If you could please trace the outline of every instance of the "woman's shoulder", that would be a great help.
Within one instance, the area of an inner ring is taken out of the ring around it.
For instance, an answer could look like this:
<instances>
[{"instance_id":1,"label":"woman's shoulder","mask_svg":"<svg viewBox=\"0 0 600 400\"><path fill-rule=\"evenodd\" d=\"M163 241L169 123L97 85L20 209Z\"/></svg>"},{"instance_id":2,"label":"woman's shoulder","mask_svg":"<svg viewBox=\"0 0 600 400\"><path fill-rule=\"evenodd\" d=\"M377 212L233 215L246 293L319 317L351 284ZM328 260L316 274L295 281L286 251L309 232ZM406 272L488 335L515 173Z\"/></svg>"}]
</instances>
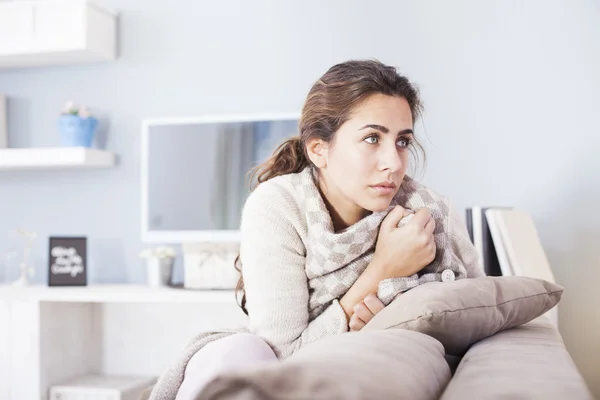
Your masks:
<instances>
[{"instance_id":1,"label":"woman's shoulder","mask_svg":"<svg viewBox=\"0 0 600 400\"><path fill-rule=\"evenodd\" d=\"M243 235L250 235L255 237L270 238L291 248L300 254L304 252L304 241L308 230L306 218L299 203L295 183L296 178L290 174L272 178L258 185L251 193L247 199L242 212L240 229Z\"/></svg>"},{"instance_id":2,"label":"woman's shoulder","mask_svg":"<svg viewBox=\"0 0 600 400\"><path fill-rule=\"evenodd\" d=\"M251 192L246 201L244 207L243 215L256 214L276 216L284 217L286 219L296 219L301 216L300 203L298 197L298 184L300 180L299 173L293 173L275 177L261 183Z\"/></svg>"},{"instance_id":3,"label":"woman's shoulder","mask_svg":"<svg viewBox=\"0 0 600 400\"><path fill-rule=\"evenodd\" d=\"M285 200L285 203L291 202L295 202L296 193L295 178L295 174L287 174L278 176L261 183L252 191L248 197L247 202L264 202L269 204L278 203Z\"/></svg>"}]
</instances>

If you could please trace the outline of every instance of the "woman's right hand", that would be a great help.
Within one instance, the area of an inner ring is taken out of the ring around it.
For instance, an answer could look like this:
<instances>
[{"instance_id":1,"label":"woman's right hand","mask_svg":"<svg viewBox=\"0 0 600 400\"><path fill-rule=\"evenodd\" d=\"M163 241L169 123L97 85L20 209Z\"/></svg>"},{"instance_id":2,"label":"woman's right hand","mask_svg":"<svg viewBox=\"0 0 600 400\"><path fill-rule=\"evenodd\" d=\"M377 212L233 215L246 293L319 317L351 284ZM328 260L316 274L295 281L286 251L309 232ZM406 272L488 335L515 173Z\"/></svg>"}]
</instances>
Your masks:
<instances>
[{"instance_id":1,"label":"woman's right hand","mask_svg":"<svg viewBox=\"0 0 600 400\"><path fill-rule=\"evenodd\" d=\"M415 274L433 261L435 257L436 249L433 234L435 227L435 220L431 217L430 210L426 207L419 209L408 223L402 227L398 227L399 220L412 213L397 205L385 218L381 224L373 260L375 265L379 269L383 279L398 277L405 277Z\"/></svg>"},{"instance_id":2,"label":"woman's right hand","mask_svg":"<svg viewBox=\"0 0 600 400\"><path fill-rule=\"evenodd\" d=\"M374 256L366 269L348 291L339 301L350 323L354 314L354 307L358 304L370 293L377 292L379 283L385 279L399 277L408 277L419 271L434 260L436 248L433 238L433 232L435 228L435 221L431 216L428 208L423 208L417 211L411 220L398 229L398 223L404 217L412 213L397 205L385 218L381 223Z\"/></svg>"}]
</instances>

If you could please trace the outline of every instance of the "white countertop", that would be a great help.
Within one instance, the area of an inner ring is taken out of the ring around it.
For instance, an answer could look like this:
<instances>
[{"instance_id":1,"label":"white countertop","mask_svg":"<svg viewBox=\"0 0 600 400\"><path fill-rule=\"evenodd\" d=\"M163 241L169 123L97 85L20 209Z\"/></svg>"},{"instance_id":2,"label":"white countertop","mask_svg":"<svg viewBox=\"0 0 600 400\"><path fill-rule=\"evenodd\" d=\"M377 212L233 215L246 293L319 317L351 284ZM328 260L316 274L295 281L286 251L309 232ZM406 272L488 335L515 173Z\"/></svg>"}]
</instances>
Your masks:
<instances>
[{"instance_id":1,"label":"white countertop","mask_svg":"<svg viewBox=\"0 0 600 400\"><path fill-rule=\"evenodd\" d=\"M21 300L31 300L55 302L124 302L128 303L139 302L147 303L152 302L166 303L164 302L204 303L208 302L215 303L227 303L236 304L234 290L194 290L171 287L154 288L145 285L123 284L92 284L94 285L72 287L62 286L49 287L45 285L32 285L24 287L16 287L8 285L0 285L0 299Z\"/></svg>"}]
</instances>

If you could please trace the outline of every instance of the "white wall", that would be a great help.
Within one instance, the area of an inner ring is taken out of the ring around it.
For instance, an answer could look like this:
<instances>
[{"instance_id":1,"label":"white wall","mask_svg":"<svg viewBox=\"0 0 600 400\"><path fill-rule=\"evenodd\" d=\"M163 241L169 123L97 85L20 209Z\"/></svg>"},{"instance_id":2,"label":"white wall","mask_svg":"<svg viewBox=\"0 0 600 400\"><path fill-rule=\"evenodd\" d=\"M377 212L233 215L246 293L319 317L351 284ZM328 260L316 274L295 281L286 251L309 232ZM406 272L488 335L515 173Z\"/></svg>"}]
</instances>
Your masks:
<instances>
[{"instance_id":1,"label":"white wall","mask_svg":"<svg viewBox=\"0 0 600 400\"><path fill-rule=\"evenodd\" d=\"M462 1L395 1L367 2L355 0L315 1L182 1L114 0L105 2L121 12L120 58L115 64L0 71L0 91L9 95L10 140L13 146L50 145L57 143L56 114L67 98L84 103L108 117L106 146L120 154L120 167L109 171L1 173L0 178L0 233L22 225L38 231L42 238L52 234L85 234L90 238L91 278L95 281L141 281L144 276L139 259L139 122L144 117L192 115L218 113L298 111L311 84L332 64L351 58L374 57L397 66L420 86L426 106L425 124L417 126L428 150L429 166L424 181L455 200L456 206L504 204L532 212L559 283L566 287L561 307L561 329L570 352L596 395L600 398L600 348L599 333L600 231L600 124L596 116L600 103L600 3L594 0ZM45 279L47 243L44 239L37 245L38 279Z\"/></svg>"}]
</instances>

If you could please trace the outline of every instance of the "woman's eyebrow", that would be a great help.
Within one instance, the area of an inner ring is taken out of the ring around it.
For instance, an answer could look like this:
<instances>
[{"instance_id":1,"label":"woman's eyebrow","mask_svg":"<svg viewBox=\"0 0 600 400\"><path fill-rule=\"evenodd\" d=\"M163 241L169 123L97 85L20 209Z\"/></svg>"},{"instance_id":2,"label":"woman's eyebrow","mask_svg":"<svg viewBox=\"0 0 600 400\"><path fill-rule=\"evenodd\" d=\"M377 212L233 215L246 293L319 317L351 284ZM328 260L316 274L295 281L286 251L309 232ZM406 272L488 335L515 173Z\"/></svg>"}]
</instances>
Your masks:
<instances>
[{"instance_id":1,"label":"woman's eyebrow","mask_svg":"<svg viewBox=\"0 0 600 400\"><path fill-rule=\"evenodd\" d=\"M362 130L367 128L371 128L380 131L384 133L388 133L389 129L386 127L381 125L373 124L367 124L358 130ZM414 134L412 129L406 129L399 132L398 131L398 135L410 134Z\"/></svg>"}]
</instances>

